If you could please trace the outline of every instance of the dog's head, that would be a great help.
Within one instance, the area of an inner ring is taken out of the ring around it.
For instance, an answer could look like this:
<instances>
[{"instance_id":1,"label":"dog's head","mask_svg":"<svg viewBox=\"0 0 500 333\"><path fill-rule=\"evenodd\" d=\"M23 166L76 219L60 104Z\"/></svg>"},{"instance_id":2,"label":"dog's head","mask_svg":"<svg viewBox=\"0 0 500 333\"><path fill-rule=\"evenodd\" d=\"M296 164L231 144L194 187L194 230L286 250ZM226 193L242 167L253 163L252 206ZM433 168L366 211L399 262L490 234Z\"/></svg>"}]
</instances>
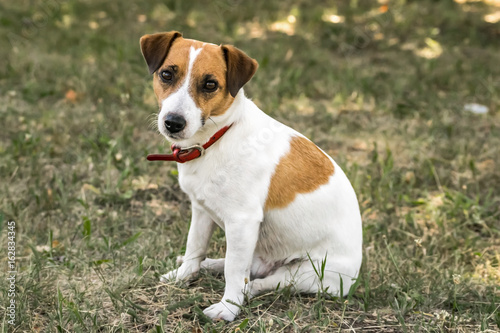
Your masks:
<instances>
[{"instance_id":1,"label":"dog's head","mask_svg":"<svg viewBox=\"0 0 500 333\"><path fill-rule=\"evenodd\" d=\"M216 45L183 38L179 32L173 32L160 33L143 36L140 40L141 49L151 74L154 74L154 89L160 108L158 123L159 131L171 141L179 141L189 139L202 128L209 117L221 116L229 109L239 91L253 76L258 66L257 62L235 47L230 45Z\"/></svg>"}]
</instances>

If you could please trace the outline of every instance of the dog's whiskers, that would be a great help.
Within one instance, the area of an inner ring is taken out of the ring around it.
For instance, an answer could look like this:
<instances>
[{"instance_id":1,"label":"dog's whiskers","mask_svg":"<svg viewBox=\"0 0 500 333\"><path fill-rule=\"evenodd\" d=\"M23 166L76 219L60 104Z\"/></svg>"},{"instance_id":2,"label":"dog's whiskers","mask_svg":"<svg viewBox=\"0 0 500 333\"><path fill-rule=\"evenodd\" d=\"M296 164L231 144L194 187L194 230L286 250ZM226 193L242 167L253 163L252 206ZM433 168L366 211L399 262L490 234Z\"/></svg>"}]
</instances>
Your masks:
<instances>
[{"instance_id":1,"label":"dog's whiskers","mask_svg":"<svg viewBox=\"0 0 500 333\"><path fill-rule=\"evenodd\" d=\"M152 130L154 130L158 133L161 134L158 129L157 123L158 113L154 113L148 116L147 115L148 128Z\"/></svg>"}]
</instances>

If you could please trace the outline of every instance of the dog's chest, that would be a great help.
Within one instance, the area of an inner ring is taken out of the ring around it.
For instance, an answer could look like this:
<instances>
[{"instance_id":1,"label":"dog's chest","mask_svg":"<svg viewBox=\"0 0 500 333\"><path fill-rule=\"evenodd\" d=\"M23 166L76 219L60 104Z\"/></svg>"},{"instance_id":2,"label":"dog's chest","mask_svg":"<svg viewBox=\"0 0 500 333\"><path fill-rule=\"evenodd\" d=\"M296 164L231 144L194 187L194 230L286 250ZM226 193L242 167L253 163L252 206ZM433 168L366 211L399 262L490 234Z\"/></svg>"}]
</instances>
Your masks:
<instances>
[{"instance_id":1,"label":"dog's chest","mask_svg":"<svg viewBox=\"0 0 500 333\"><path fill-rule=\"evenodd\" d=\"M224 229L223 223L219 213L221 203L221 199L228 195L225 184L225 177L221 177L215 172L210 172L206 169L198 169L190 168L186 170L179 168L179 183L181 188L190 198L192 204L203 208L220 227Z\"/></svg>"},{"instance_id":2,"label":"dog's chest","mask_svg":"<svg viewBox=\"0 0 500 333\"><path fill-rule=\"evenodd\" d=\"M186 170L179 168L179 184L181 188L185 193L189 195L190 199L203 202L207 201L211 196L209 192L206 188L212 182L210 174L202 170L194 169Z\"/></svg>"},{"instance_id":3,"label":"dog's chest","mask_svg":"<svg viewBox=\"0 0 500 333\"><path fill-rule=\"evenodd\" d=\"M206 160L193 161L188 165L179 165L179 183L183 191L188 194L193 204L196 204L204 209L218 225L224 228L224 221L238 221L242 219L249 219L257 221L262 221L262 205L265 200L272 171L269 167L268 161L263 160L251 162L234 155L228 156L215 155L209 156L205 155Z\"/></svg>"}]
</instances>

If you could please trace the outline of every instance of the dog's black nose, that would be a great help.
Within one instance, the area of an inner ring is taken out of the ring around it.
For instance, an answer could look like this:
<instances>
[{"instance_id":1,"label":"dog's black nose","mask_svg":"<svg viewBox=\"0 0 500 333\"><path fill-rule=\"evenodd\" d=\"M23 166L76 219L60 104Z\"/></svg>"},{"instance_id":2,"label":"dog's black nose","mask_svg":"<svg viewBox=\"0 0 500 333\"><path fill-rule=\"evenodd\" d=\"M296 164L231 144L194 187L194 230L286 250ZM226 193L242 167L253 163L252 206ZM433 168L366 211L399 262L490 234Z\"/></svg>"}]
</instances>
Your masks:
<instances>
[{"instance_id":1,"label":"dog's black nose","mask_svg":"<svg viewBox=\"0 0 500 333\"><path fill-rule=\"evenodd\" d=\"M167 130L171 133L176 133L181 131L185 128L186 124L185 118L177 114L168 114L165 121L165 126Z\"/></svg>"}]
</instances>

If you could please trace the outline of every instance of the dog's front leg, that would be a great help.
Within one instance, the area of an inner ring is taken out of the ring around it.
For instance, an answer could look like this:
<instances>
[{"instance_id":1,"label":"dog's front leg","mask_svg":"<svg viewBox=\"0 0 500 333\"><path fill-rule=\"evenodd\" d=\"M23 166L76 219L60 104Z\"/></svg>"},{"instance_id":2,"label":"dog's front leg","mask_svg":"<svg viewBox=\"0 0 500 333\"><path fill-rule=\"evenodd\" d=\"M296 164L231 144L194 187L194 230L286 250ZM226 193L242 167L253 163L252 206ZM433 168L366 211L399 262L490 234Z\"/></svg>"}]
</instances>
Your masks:
<instances>
[{"instance_id":1,"label":"dog's front leg","mask_svg":"<svg viewBox=\"0 0 500 333\"><path fill-rule=\"evenodd\" d=\"M178 282L188 280L196 276L199 271L201 261L205 258L208 245L214 230L215 224L207 213L193 202L192 205L192 217L188 235L185 255L183 257L181 266L177 269L169 272L161 277L161 281L164 282L174 280Z\"/></svg>"},{"instance_id":2,"label":"dog's front leg","mask_svg":"<svg viewBox=\"0 0 500 333\"><path fill-rule=\"evenodd\" d=\"M213 319L223 319L229 321L233 321L240 311L240 305L243 304L250 277L250 272L252 260L258 237L260 221L255 219L251 220L242 220L226 223L225 229L227 250L226 254L224 272L226 285L225 292L221 301L204 310L205 314Z\"/></svg>"}]
</instances>

